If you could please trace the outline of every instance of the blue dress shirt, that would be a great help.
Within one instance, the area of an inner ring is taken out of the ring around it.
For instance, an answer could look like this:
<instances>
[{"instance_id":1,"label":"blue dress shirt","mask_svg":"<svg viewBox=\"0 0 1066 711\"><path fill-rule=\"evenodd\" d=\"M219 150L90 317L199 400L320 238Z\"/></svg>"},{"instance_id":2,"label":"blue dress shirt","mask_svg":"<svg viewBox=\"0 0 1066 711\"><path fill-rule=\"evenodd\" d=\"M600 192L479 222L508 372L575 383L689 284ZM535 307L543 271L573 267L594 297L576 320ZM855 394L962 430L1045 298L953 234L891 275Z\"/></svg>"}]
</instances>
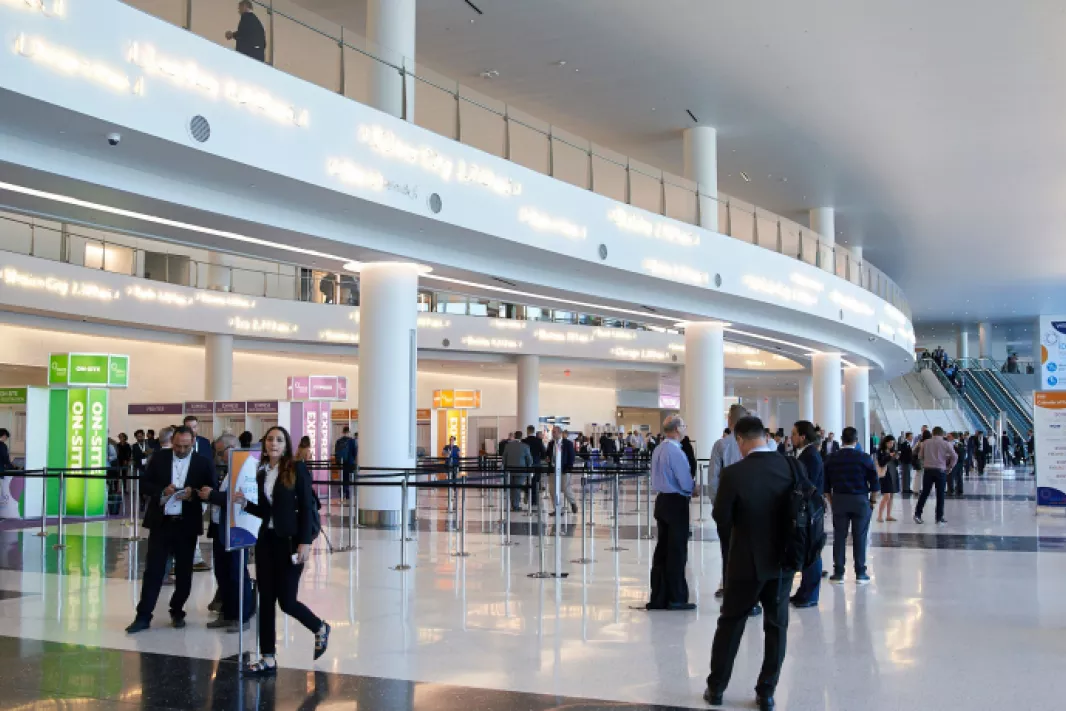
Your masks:
<instances>
[{"instance_id":1,"label":"blue dress shirt","mask_svg":"<svg viewBox=\"0 0 1066 711\"><path fill-rule=\"evenodd\" d=\"M682 450L679 441L667 438L663 443L655 448L651 460L653 490L657 493L669 493L680 494L687 497L692 497L693 483L688 459Z\"/></svg>"}]
</instances>

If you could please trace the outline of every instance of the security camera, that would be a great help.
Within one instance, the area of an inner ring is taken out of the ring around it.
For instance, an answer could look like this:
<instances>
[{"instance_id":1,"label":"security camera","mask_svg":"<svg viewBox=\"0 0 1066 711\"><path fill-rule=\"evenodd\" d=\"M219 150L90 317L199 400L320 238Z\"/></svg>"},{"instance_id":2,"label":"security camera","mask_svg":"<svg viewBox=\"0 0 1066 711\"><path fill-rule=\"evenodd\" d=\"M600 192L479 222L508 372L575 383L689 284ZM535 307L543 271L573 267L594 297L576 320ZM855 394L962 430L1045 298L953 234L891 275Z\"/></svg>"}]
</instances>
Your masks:
<instances>
[{"instance_id":1,"label":"security camera","mask_svg":"<svg viewBox=\"0 0 1066 711\"><path fill-rule=\"evenodd\" d=\"M115 146L119 145L122 139L121 134L117 133L111 133L107 135L107 141L110 146Z\"/></svg>"}]
</instances>

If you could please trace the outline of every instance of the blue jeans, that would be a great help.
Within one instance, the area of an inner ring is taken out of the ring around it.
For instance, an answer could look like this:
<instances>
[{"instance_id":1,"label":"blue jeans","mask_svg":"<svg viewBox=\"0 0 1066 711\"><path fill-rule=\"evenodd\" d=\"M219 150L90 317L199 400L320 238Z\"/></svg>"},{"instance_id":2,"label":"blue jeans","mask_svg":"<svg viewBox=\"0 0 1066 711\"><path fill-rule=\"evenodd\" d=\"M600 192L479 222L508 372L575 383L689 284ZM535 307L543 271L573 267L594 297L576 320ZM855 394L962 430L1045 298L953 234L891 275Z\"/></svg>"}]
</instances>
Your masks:
<instances>
[{"instance_id":1,"label":"blue jeans","mask_svg":"<svg viewBox=\"0 0 1066 711\"><path fill-rule=\"evenodd\" d=\"M801 583L794 597L796 601L804 603L809 602L814 603L818 603L820 594L820 588L823 565L820 555L815 563L802 571Z\"/></svg>"},{"instance_id":2,"label":"blue jeans","mask_svg":"<svg viewBox=\"0 0 1066 711\"><path fill-rule=\"evenodd\" d=\"M213 540L213 563L216 582L221 592L223 604L222 611L223 619L236 621L239 604L240 589L239 585L242 557L241 551L226 551L221 536L216 536ZM245 564L243 573L244 589L244 614L241 621L247 622L255 611L255 601L252 596L252 584Z\"/></svg>"}]
</instances>

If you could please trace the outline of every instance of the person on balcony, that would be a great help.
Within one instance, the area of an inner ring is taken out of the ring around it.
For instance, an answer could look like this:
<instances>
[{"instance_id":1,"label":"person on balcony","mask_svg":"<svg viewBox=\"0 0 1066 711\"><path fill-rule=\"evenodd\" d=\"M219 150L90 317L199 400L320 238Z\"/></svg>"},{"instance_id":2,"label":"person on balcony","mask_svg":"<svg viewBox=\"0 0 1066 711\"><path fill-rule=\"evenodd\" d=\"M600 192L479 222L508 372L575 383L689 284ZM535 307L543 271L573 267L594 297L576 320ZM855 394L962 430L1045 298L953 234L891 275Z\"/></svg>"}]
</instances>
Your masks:
<instances>
[{"instance_id":1,"label":"person on balcony","mask_svg":"<svg viewBox=\"0 0 1066 711\"><path fill-rule=\"evenodd\" d=\"M238 4L238 12L241 17L236 31L227 31L225 35L227 40L235 40L237 52L261 62L265 62L265 55L266 37L264 28L261 22L254 13L251 0L241 0Z\"/></svg>"}]
</instances>

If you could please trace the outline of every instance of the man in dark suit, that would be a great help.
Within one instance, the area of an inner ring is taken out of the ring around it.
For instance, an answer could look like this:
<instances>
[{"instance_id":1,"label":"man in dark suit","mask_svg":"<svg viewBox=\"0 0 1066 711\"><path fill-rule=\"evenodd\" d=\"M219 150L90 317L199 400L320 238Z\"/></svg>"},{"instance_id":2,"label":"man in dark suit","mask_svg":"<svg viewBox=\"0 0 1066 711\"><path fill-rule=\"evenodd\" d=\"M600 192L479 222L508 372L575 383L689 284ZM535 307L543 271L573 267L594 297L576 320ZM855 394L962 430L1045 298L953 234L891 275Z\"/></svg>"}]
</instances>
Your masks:
<instances>
[{"instance_id":1,"label":"man in dark suit","mask_svg":"<svg viewBox=\"0 0 1066 711\"><path fill-rule=\"evenodd\" d=\"M901 492L909 494L912 493L911 484L911 475L913 460L913 434L907 431L901 438L899 444L899 465L901 485Z\"/></svg>"},{"instance_id":2,"label":"man in dark suit","mask_svg":"<svg viewBox=\"0 0 1066 711\"><path fill-rule=\"evenodd\" d=\"M552 430L552 438L547 447L547 463L552 473L551 485L551 494L554 501L554 509L550 515L555 517L561 509L563 497L570 503L572 513L576 514L578 510L577 501L572 491L571 484L571 473L575 460L576 454L573 442L568 438L563 437L561 427L555 426Z\"/></svg>"},{"instance_id":3,"label":"man in dark suit","mask_svg":"<svg viewBox=\"0 0 1066 711\"><path fill-rule=\"evenodd\" d=\"M823 460L829 456L836 453L840 448L840 444L834 439L835 435L833 432L829 432L827 437L822 444L822 449L821 453Z\"/></svg>"},{"instance_id":4,"label":"man in dark suit","mask_svg":"<svg viewBox=\"0 0 1066 711\"><path fill-rule=\"evenodd\" d=\"M842 433L843 448L824 461L824 480L825 492L829 495L832 511L834 541L833 545L834 571L829 580L835 584L843 584L846 559L847 538L850 527L852 536L854 564L857 584L862 585L871 582L866 567L866 550L871 515L880 489L876 468L871 457L857 449L858 435L856 428L847 426Z\"/></svg>"},{"instance_id":5,"label":"man in dark suit","mask_svg":"<svg viewBox=\"0 0 1066 711\"><path fill-rule=\"evenodd\" d=\"M797 460L804 466L808 479L816 488L819 496L824 495L824 485L823 462L819 452L819 444L814 426L810 421L802 420L795 423L791 433L791 437ZM796 608L809 608L818 606L822 571L822 562L820 556L811 566L802 571L801 583L796 593L790 600Z\"/></svg>"},{"instance_id":6,"label":"man in dark suit","mask_svg":"<svg viewBox=\"0 0 1066 711\"><path fill-rule=\"evenodd\" d=\"M785 656L788 620L788 595L793 577L782 570L788 502L793 488L793 478L788 462L776 450L776 443L767 441L763 424L759 418L748 416L736 422L734 433L743 458L722 470L712 514L720 530L730 531L730 548L725 576L724 598L712 648L711 669L704 698L712 705L721 705L750 611L761 600L764 611L765 650L763 664L756 687L758 708L764 711L774 708L774 695Z\"/></svg>"},{"instance_id":7,"label":"man in dark suit","mask_svg":"<svg viewBox=\"0 0 1066 711\"><path fill-rule=\"evenodd\" d=\"M240 15L240 20L236 31L227 31L225 35L227 39L236 41L236 51L261 62L265 61L266 34L261 22L254 13L251 0L241 0L238 4L238 11Z\"/></svg>"},{"instance_id":8,"label":"man in dark suit","mask_svg":"<svg viewBox=\"0 0 1066 711\"><path fill-rule=\"evenodd\" d=\"M183 425L193 433L194 439L193 451L199 455L213 461L214 455L213 449L209 439L199 435L199 422L197 416L189 415L183 419Z\"/></svg>"},{"instance_id":9,"label":"man in dark suit","mask_svg":"<svg viewBox=\"0 0 1066 711\"><path fill-rule=\"evenodd\" d=\"M533 461L533 465L537 468L541 467L546 456L546 448L543 439L537 435L535 425L528 425L526 428L526 437L522 440L529 448ZM532 488L535 506L539 506L540 478L539 470L533 477L532 482Z\"/></svg>"},{"instance_id":10,"label":"man in dark suit","mask_svg":"<svg viewBox=\"0 0 1066 711\"><path fill-rule=\"evenodd\" d=\"M134 466L135 474L139 477L143 475L150 450L146 439L144 430L139 429L134 432L135 441L132 447L132 459Z\"/></svg>"},{"instance_id":11,"label":"man in dark suit","mask_svg":"<svg viewBox=\"0 0 1066 711\"><path fill-rule=\"evenodd\" d=\"M142 483L142 493L149 499L143 526L149 530L147 560L142 583L141 596L135 620L125 629L129 635L149 628L164 576L169 555L173 555L175 563L175 588L170 603L170 613L174 628L185 627L184 605L190 595L194 548L203 529L203 511L198 492L204 487L215 487L215 474L212 460L193 452L193 431L183 426L175 429L170 450L160 450L151 458Z\"/></svg>"}]
</instances>

